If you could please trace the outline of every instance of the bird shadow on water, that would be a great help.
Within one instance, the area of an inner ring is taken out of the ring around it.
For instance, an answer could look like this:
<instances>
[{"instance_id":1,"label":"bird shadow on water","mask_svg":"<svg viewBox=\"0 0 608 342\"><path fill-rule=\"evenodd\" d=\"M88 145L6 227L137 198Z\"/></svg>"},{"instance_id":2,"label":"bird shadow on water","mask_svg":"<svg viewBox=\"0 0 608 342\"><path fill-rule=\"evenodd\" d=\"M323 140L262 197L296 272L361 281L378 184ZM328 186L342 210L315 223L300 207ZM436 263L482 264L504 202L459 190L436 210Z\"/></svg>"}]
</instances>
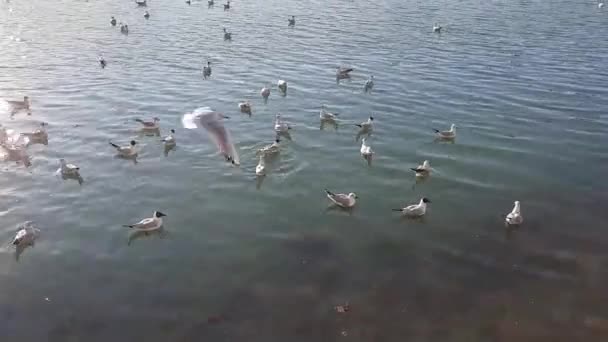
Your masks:
<instances>
[{"instance_id":1,"label":"bird shadow on water","mask_svg":"<svg viewBox=\"0 0 608 342\"><path fill-rule=\"evenodd\" d=\"M348 208L341 207L337 205L332 203L327 206L324 211L326 214L332 212L339 212L347 214L348 216L352 216L354 212L354 207Z\"/></svg>"},{"instance_id":2,"label":"bird shadow on water","mask_svg":"<svg viewBox=\"0 0 608 342\"><path fill-rule=\"evenodd\" d=\"M138 164L137 157L138 157L137 154L136 155L130 156L116 155L115 158L118 159L129 160L133 161L134 164Z\"/></svg>"},{"instance_id":3,"label":"bird shadow on water","mask_svg":"<svg viewBox=\"0 0 608 342\"><path fill-rule=\"evenodd\" d=\"M168 157L170 152L174 152L177 148L177 146L176 145L170 146L165 145L164 148L164 156L167 157Z\"/></svg>"},{"instance_id":4,"label":"bird shadow on water","mask_svg":"<svg viewBox=\"0 0 608 342\"><path fill-rule=\"evenodd\" d=\"M80 175L76 175L62 174L61 177L64 181L67 180L76 180L81 186L84 182L84 180Z\"/></svg>"},{"instance_id":5,"label":"bird shadow on water","mask_svg":"<svg viewBox=\"0 0 608 342\"><path fill-rule=\"evenodd\" d=\"M139 239L156 235L158 238L163 239L167 237L168 233L165 229L164 227L159 228L159 229L151 231L144 231L138 230L131 233L130 233L127 241L127 245L130 246L135 240Z\"/></svg>"}]
</instances>

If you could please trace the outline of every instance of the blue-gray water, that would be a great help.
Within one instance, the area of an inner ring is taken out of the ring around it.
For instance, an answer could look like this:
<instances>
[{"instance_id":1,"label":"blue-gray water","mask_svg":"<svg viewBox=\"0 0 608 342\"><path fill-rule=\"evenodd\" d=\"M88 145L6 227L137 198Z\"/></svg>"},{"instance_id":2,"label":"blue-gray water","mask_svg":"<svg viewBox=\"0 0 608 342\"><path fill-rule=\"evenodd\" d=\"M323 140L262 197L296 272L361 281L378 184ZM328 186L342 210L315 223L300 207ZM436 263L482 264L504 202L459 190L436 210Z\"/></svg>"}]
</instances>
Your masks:
<instances>
[{"instance_id":1,"label":"blue-gray water","mask_svg":"<svg viewBox=\"0 0 608 342\"><path fill-rule=\"evenodd\" d=\"M604 288L608 278L607 190L608 76L607 8L599 9L595 1L317 1L234 1L230 12L198 2L188 7L183 1L149 0L150 21L132 1L13 0L0 4L0 99L15 99L27 94L32 98L33 116L1 114L0 124L19 131L32 130L40 120L49 122L50 145L31 146L32 167L4 163L0 179L0 333L2 340L35 341L604 341L608 340L608 297ZM232 116L228 123L241 153L241 168L228 166L202 132L181 129L180 116L200 106L211 106ZM360 122L373 112L377 124L371 143L377 154L372 169L366 166L354 141L355 127L344 123L338 131L319 131L318 110L325 103L346 122ZM286 143L272 171L258 191L255 186L255 150L273 140L273 115L280 111L293 125L293 142ZM128 230L120 226L151 214L156 208L167 214L165 239L152 235L127 246ZM136 136L134 118L160 116L163 132L177 128L178 149L165 158L158 138ZM16 263L10 243L19 222L34 220L43 233ZM323 188L358 193L360 201L352 214L326 210ZM389 210L416 201L424 195L433 201L424 222L401 219ZM144 145L138 164L116 159L107 141L125 142L135 137ZM85 184L62 180L53 174L61 157L81 166ZM502 219L516 200L521 200L525 222L521 229L506 235ZM410 167L428 158L435 170L429 181L415 186ZM432 128L447 128L452 122L459 124L456 144L434 143ZM333 74L337 64L355 67L353 78L337 85ZM130 25L127 37L109 25L111 14ZM251 118L237 112L237 102L249 99L255 108ZM377 78L373 95L362 94L363 82L371 73ZM258 92L268 82L274 87L269 103L264 106ZM205 82L199 69L207 58L212 62L213 76ZM289 81L288 96L280 97L274 85L279 78ZM341 315L332 308L347 301L352 309ZM222 41L222 26L233 32L233 42ZM103 53L109 66L102 71L96 60ZM296 15L296 28L287 28L287 15ZM442 34L431 33L434 21L445 27Z\"/></svg>"}]
</instances>

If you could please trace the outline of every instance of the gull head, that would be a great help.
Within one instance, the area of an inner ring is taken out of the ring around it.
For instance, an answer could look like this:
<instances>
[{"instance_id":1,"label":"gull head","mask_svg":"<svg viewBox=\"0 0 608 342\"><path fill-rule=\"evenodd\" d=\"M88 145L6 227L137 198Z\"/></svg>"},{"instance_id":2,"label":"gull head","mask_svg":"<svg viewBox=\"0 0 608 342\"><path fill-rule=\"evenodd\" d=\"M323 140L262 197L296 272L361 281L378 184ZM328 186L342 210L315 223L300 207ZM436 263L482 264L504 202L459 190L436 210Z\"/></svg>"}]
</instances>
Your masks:
<instances>
[{"instance_id":1,"label":"gull head","mask_svg":"<svg viewBox=\"0 0 608 342\"><path fill-rule=\"evenodd\" d=\"M169 131L173 134L175 134L175 130L173 129L172 129Z\"/></svg>"},{"instance_id":2,"label":"gull head","mask_svg":"<svg viewBox=\"0 0 608 342\"><path fill-rule=\"evenodd\" d=\"M373 121L374 119L373 115L372 117L371 115L369 118L370 121Z\"/></svg>"},{"instance_id":3,"label":"gull head","mask_svg":"<svg viewBox=\"0 0 608 342\"><path fill-rule=\"evenodd\" d=\"M130 143L131 146L134 146L138 143L134 140L131 140Z\"/></svg>"},{"instance_id":4,"label":"gull head","mask_svg":"<svg viewBox=\"0 0 608 342\"><path fill-rule=\"evenodd\" d=\"M423 167L428 168L430 167L430 164L428 160L424 160L423 165Z\"/></svg>"},{"instance_id":5,"label":"gull head","mask_svg":"<svg viewBox=\"0 0 608 342\"><path fill-rule=\"evenodd\" d=\"M155 211L154 213L154 217L156 218L160 218L164 216L168 216L167 215L159 211Z\"/></svg>"},{"instance_id":6,"label":"gull head","mask_svg":"<svg viewBox=\"0 0 608 342\"><path fill-rule=\"evenodd\" d=\"M348 197L356 199L359 197L354 193L349 193Z\"/></svg>"},{"instance_id":7,"label":"gull head","mask_svg":"<svg viewBox=\"0 0 608 342\"><path fill-rule=\"evenodd\" d=\"M426 203L431 203L430 199L429 199L425 197L424 196L421 200L421 202Z\"/></svg>"}]
</instances>

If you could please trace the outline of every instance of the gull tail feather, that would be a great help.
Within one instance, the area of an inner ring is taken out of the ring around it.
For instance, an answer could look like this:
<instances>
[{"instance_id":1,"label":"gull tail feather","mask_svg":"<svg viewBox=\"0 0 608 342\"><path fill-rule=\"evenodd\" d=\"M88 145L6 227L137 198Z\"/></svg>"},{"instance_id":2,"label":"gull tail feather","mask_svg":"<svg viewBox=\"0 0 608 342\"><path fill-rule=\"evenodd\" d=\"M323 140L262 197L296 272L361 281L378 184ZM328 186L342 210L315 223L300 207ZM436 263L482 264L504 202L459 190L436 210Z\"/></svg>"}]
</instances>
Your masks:
<instances>
[{"instance_id":1,"label":"gull tail feather","mask_svg":"<svg viewBox=\"0 0 608 342\"><path fill-rule=\"evenodd\" d=\"M114 143L110 142L109 144L113 147L118 149L119 147L120 149L120 146Z\"/></svg>"}]
</instances>

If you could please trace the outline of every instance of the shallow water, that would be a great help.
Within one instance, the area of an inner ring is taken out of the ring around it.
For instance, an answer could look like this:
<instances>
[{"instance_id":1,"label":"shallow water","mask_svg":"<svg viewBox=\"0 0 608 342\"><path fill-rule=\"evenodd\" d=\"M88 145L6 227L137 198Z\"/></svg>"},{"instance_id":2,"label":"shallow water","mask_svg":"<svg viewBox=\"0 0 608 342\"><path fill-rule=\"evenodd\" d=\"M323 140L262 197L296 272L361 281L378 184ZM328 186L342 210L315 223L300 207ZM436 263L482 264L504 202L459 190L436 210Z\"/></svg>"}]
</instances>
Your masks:
<instances>
[{"instance_id":1,"label":"shallow water","mask_svg":"<svg viewBox=\"0 0 608 342\"><path fill-rule=\"evenodd\" d=\"M608 237L605 233L607 190L603 177L608 171L606 137L608 130L608 47L605 9L599 10L594 1L436 1L235 1L229 12L197 2L149 0L150 21L131 1L13 1L0 3L0 99L32 98L33 116L21 114L10 120L5 104L0 102L0 124L19 131L32 131L40 120L49 122L49 144L29 147L33 166L2 164L0 207L0 334L21 341L191 341L195 340L302 341L603 341L607 339ZM180 128L181 115L201 106L210 106L231 116L227 123L240 150L242 167L227 166L203 132ZM259 190L255 178L255 150L273 141L273 116L280 111L295 129ZM176 127L178 147L165 158L158 138L137 136L135 118L159 116L164 133ZM129 234L121 225L146 216L157 209L167 214L164 236L152 235L127 243ZM19 223L34 220L42 231L41 238L15 262L10 242ZM353 124L364 120L373 113L376 131L370 141L376 154L372 168L360 157ZM359 194L358 206L351 214L327 209L323 188ZM403 220L389 210L416 201L425 195L434 201L424 221ZM136 137L144 148L137 164L115 158L107 141L125 142ZM526 221L520 230L505 233L501 218L520 199ZM82 167L83 185L53 175L61 157ZM341 116L340 129L319 131L318 111L322 103ZM455 145L433 142L432 128L447 128L453 122L459 126ZM417 185L409 169L428 158L435 170L429 181ZM354 67L353 79L336 84L333 71L340 64ZM111 14L130 25L128 37L109 25ZM377 77L373 94L362 94L363 83L370 73ZM253 103L253 117L239 114L237 104L244 99ZM200 67L209 58L214 71L210 80L203 81ZM288 96L280 97L275 85L279 78L289 82ZM267 106L258 92L266 83L274 86ZM332 307L349 302L351 311L337 314ZM233 42L222 41L222 26L233 32ZM430 32L434 21L445 26L441 35ZM103 53L109 66L102 70L95 59ZM297 26L287 28L287 15L296 14Z\"/></svg>"}]
</instances>

